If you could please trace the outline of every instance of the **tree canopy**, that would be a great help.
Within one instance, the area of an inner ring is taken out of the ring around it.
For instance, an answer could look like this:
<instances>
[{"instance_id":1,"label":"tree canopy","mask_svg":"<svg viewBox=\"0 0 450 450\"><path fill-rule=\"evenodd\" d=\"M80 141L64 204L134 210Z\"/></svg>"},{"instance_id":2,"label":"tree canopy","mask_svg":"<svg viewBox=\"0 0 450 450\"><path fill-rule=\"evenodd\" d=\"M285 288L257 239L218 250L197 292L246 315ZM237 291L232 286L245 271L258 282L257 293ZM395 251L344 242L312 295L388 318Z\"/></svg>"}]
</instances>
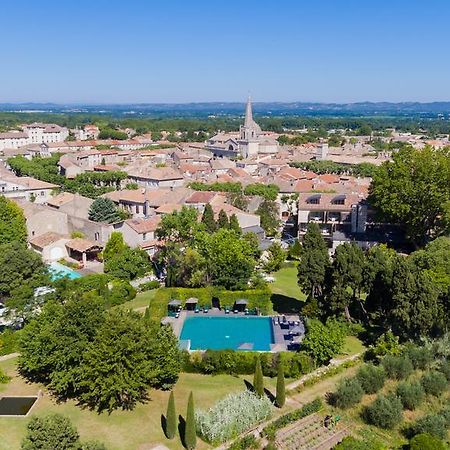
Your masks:
<instances>
[{"instance_id":1,"label":"tree canopy","mask_svg":"<svg viewBox=\"0 0 450 450\"><path fill-rule=\"evenodd\" d=\"M30 321L23 331L21 338L21 355L19 361L19 370L28 379L44 383L60 399L75 398L92 409L111 411L118 408L131 409L136 403L146 400L148 387L167 389L176 382L180 368L180 358L177 340L171 329L144 319L140 314L119 308L105 309L103 300L93 292L89 292L61 304L51 301L45 304L39 317Z\"/></svg>"},{"instance_id":2,"label":"tree canopy","mask_svg":"<svg viewBox=\"0 0 450 450\"><path fill-rule=\"evenodd\" d=\"M96 198L90 207L89 212L89 219L96 222L100 222L113 223L118 221L122 218L116 206L112 200L102 197L98 197L100 198Z\"/></svg>"},{"instance_id":3,"label":"tree canopy","mask_svg":"<svg viewBox=\"0 0 450 450\"><path fill-rule=\"evenodd\" d=\"M25 243L27 238L26 221L23 212L19 206L11 200L5 197L0 195L0 243L3 244L10 243L15 241Z\"/></svg>"},{"instance_id":4,"label":"tree canopy","mask_svg":"<svg viewBox=\"0 0 450 450\"><path fill-rule=\"evenodd\" d=\"M393 161L384 162L375 173L370 189L369 200L371 204L385 220L395 223L404 224L409 237L417 244L424 244L431 238L437 237L450 231L450 147L438 149L427 146L422 149L417 149L406 147L393 154Z\"/></svg>"}]
</instances>

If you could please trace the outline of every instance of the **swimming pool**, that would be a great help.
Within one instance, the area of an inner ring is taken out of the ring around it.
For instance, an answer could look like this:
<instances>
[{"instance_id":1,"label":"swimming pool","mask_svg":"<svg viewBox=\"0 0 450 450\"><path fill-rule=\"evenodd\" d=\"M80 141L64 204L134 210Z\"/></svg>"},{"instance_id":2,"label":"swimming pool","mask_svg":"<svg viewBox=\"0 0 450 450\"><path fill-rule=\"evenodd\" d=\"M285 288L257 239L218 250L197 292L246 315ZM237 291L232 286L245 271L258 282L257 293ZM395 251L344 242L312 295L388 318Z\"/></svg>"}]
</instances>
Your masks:
<instances>
[{"instance_id":1,"label":"swimming pool","mask_svg":"<svg viewBox=\"0 0 450 450\"><path fill-rule=\"evenodd\" d=\"M270 347L274 342L272 322L270 317L235 316L217 317L194 316L186 318L180 335L180 341L190 340L190 350L223 349L266 351L271 351Z\"/></svg>"},{"instance_id":2,"label":"swimming pool","mask_svg":"<svg viewBox=\"0 0 450 450\"><path fill-rule=\"evenodd\" d=\"M81 274L66 266L57 262L52 262L49 266L50 276L53 282L54 281L60 279L64 277L68 277L70 279L76 279L81 277L82 275Z\"/></svg>"}]
</instances>

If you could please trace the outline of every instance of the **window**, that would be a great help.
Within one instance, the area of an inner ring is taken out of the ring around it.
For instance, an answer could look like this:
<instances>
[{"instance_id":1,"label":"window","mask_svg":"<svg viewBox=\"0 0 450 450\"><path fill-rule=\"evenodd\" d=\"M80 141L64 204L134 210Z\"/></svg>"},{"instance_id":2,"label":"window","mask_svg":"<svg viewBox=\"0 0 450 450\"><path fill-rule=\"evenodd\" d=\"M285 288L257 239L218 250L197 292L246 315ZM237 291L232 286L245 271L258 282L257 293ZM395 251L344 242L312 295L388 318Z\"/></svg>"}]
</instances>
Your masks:
<instances>
[{"instance_id":1,"label":"window","mask_svg":"<svg viewBox=\"0 0 450 450\"><path fill-rule=\"evenodd\" d=\"M95 241L98 241L100 236L99 237L99 233L97 232L95 232L94 237Z\"/></svg>"},{"instance_id":2,"label":"window","mask_svg":"<svg viewBox=\"0 0 450 450\"><path fill-rule=\"evenodd\" d=\"M40 195L43 196L45 195L45 192L43 191L41 191Z\"/></svg>"},{"instance_id":3,"label":"window","mask_svg":"<svg viewBox=\"0 0 450 450\"><path fill-rule=\"evenodd\" d=\"M147 233L143 233L142 237L143 235L143 241L145 241L147 236Z\"/></svg>"}]
</instances>

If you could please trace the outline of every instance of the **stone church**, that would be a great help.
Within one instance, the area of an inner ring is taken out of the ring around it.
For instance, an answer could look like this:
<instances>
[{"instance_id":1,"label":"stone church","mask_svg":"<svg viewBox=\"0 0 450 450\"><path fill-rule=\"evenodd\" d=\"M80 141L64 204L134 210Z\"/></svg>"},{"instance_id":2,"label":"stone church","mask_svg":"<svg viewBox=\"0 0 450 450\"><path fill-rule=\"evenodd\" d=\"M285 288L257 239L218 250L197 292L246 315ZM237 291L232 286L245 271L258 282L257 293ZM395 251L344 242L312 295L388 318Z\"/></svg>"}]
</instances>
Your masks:
<instances>
[{"instance_id":1,"label":"stone church","mask_svg":"<svg viewBox=\"0 0 450 450\"><path fill-rule=\"evenodd\" d=\"M261 154L273 154L278 152L278 141L268 132L262 131L260 126L253 120L252 105L250 96L247 102L244 124L240 126L240 133L219 133L208 140L207 147L216 157L238 157L247 158Z\"/></svg>"}]
</instances>

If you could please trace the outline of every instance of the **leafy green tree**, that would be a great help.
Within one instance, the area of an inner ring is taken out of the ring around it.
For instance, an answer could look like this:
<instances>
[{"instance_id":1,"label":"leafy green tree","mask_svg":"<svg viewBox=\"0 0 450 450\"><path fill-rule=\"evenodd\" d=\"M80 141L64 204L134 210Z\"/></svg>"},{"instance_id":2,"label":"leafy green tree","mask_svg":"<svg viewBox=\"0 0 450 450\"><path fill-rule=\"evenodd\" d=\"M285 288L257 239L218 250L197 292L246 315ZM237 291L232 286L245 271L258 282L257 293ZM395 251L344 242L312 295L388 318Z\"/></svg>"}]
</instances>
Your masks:
<instances>
[{"instance_id":1,"label":"leafy green tree","mask_svg":"<svg viewBox=\"0 0 450 450\"><path fill-rule=\"evenodd\" d=\"M244 194L250 196L258 196L262 197L267 200L273 201L276 200L277 196L279 192L279 187L274 184L254 183L247 185L244 189Z\"/></svg>"},{"instance_id":2,"label":"leafy green tree","mask_svg":"<svg viewBox=\"0 0 450 450\"><path fill-rule=\"evenodd\" d=\"M307 332L302 344L303 350L307 352L319 365L326 363L341 351L343 346L345 333L342 327L338 322L330 320L325 324L316 319L309 319L307 322Z\"/></svg>"},{"instance_id":3,"label":"leafy green tree","mask_svg":"<svg viewBox=\"0 0 450 450\"><path fill-rule=\"evenodd\" d=\"M27 236L26 221L22 209L15 203L11 200L1 195L0 196L0 243L5 244L17 241L23 244L26 243Z\"/></svg>"},{"instance_id":4,"label":"leafy green tree","mask_svg":"<svg viewBox=\"0 0 450 450\"><path fill-rule=\"evenodd\" d=\"M385 371L388 378L396 380L406 379L413 371L413 367L411 362L408 357L404 356L399 356L387 355L382 359L381 363Z\"/></svg>"},{"instance_id":5,"label":"leafy green tree","mask_svg":"<svg viewBox=\"0 0 450 450\"><path fill-rule=\"evenodd\" d=\"M383 318L387 316L387 313L391 306L389 290L392 282L392 273L394 265L395 255L395 251L389 249L384 245L377 245L372 247L367 251L363 271L363 283L364 289L368 294L364 304L365 309L374 316L377 321L383 321Z\"/></svg>"},{"instance_id":6,"label":"leafy green tree","mask_svg":"<svg viewBox=\"0 0 450 450\"><path fill-rule=\"evenodd\" d=\"M346 378L341 381L338 386L337 390L334 394L334 399L337 407L344 409L346 409L354 406L360 402L364 393L363 389L358 379L356 378Z\"/></svg>"},{"instance_id":7,"label":"leafy green tree","mask_svg":"<svg viewBox=\"0 0 450 450\"><path fill-rule=\"evenodd\" d=\"M333 259L331 271L328 299L332 304L332 310L335 312L345 311L345 315L350 321L349 302L349 297L347 294L347 289L351 289L353 296L353 301L355 301L360 292L363 280L364 255L360 247L353 243L345 243L337 246Z\"/></svg>"},{"instance_id":8,"label":"leafy green tree","mask_svg":"<svg viewBox=\"0 0 450 450\"><path fill-rule=\"evenodd\" d=\"M420 381L426 393L438 397L448 388L448 384L445 375L440 372L436 371L431 371L424 374Z\"/></svg>"},{"instance_id":9,"label":"leafy green tree","mask_svg":"<svg viewBox=\"0 0 450 450\"><path fill-rule=\"evenodd\" d=\"M369 423L384 429L392 429L402 421L402 404L399 398L394 395L385 396L379 395L374 402L365 409L364 414L365 420Z\"/></svg>"},{"instance_id":10,"label":"leafy green tree","mask_svg":"<svg viewBox=\"0 0 450 450\"><path fill-rule=\"evenodd\" d=\"M255 250L245 238L238 237L235 232L228 229L220 229L212 235L205 234L199 239L198 246L198 250L200 254L207 262L207 268L208 278L213 285L222 286L228 289L242 289L246 287L249 280L253 274L256 263L254 258Z\"/></svg>"},{"instance_id":11,"label":"leafy green tree","mask_svg":"<svg viewBox=\"0 0 450 450\"><path fill-rule=\"evenodd\" d=\"M195 449L197 440L196 433L195 413L193 393L191 392L189 396L187 410L186 418L185 439L185 446L187 450L191 450Z\"/></svg>"},{"instance_id":12,"label":"leafy green tree","mask_svg":"<svg viewBox=\"0 0 450 450\"><path fill-rule=\"evenodd\" d=\"M165 434L168 439L172 439L175 437L177 428L177 419L175 405L175 401L173 391L171 391L168 402L166 417L166 425Z\"/></svg>"},{"instance_id":13,"label":"leafy green tree","mask_svg":"<svg viewBox=\"0 0 450 450\"><path fill-rule=\"evenodd\" d=\"M282 265L286 258L286 254L279 243L275 242L267 249L266 258L264 262L264 266L263 267L266 272L274 272L280 269ZM264 259L264 254L263 257Z\"/></svg>"},{"instance_id":14,"label":"leafy green tree","mask_svg":"<svg viewBox=\"0 0 450 450\"><path fill-rule=\"evenodd\" d=\"M439 325L442 319L442 313L438 299L439 295L438 291L427 274L414 267L409 260L399 255L395 260L392 277L392 281L388 290L390 302L389 308L386 313L385 320L387 324L391 324L393 332L403 338L416 338L429 335L434 326Z\"/></svg>"},{"instance_id":15,"label":"leafy green tree","mask_svg":"<svg viewBox=\"0 0 450 450\"><path fill-rule=\"evenodd\" d=\"M278 230L279 222L279 212L277 204L273 200L269 200L265 199L258 207L255 213L260 216L260 220L261 226L265 231L267 235L272 236L276 234Z\"/></svg>"},{"instance_id":16,"label":"leafy green tree","mask_svg":"<svg viewBox=\"0 0 450 450\"><path fill-rule=\"evenodd\" d=\"M27 434L22 442L21 449L26 450L80 450L80 444L79 435L76 429L68 418L59 414L51 414L43 417L33 416L27 426Z\"/></svg>"},{"instance_id":17,"label":"leafy green tree","mask_svg":"<svg viewBox=\"0 0 450 450\"><path fill-rule=\"evenodd\" d=\"M264 382L262 369L261 365L261 361L259 357L256 358L254 377L253 384L253 388L257 396L262 397L264 396Z\"/></svg>"},{"instance_id":18,"label":"leafy green tree","mask_svg":"<svg viewBox=\"0 0 450 450\"><path fill-rule=\"evenodd\" d=\"M386 376L384 370L382 366L376 366L372 364L366 364L359 369L357 373L356 377L360 383L364 393L369 394L373 394L379 391L383 387L385 380Z\"/></svg>"},{"instance_id":19,"label":"leafy green tree","mask_svg":"<svg viewBox=\"0 0 450 450\"><path fill-rule=\"evenodd\" d=\"M123 236L121 232L112 232L107 242L103 251L103 260L106 261L122 253L127 247L123 240Z\"/></svg>"},{"instance_id":20,"label":"leafy green tree","mask_svg":"<svg viewBox=\"0 0 450 450\"><path fill-rule=\"evenodd\" d=\"M303 241L300 262L298 266L298 281L299 285L304 291L308 293L311 298L315 298L321 295L323 291L327 269L330 265L330 261L326 244L320 232L319 226L312 222L308 224L308 228Z\"/></svg>"},{"instance_id":21,"label":"leafy green tree","mask_svg":"<svg viewBox=\"0 0 450 450\"><path fill-rule=\"evenodd\" d=\"M34 314L34 310L38 303L39 299L34 297L34 288L49 284L49 275L40 255L33 251L28 249L22 244L17 241L0 245L0 297L6 300L6 304L14 310L15 316L27 319Z\"/></svg>"},{"instance_id":22,"label":"leafy green tree","mask_svg":"<svg viewBox=\"0 0 450 450\"><path fill-rule=\"evenodd\" d=\"M194 236L199 228L197 220L197 212L195 208L183 206L180 211L174 211L173 213L164 215L156 232L157 237L161 239L185 244L193 241Z\"/></svg>"},{"instance_id":23,"label":"leafy green tree","mask_svg":"<svg viewBox=\"0 0 450 450\"><path fill-rule=\"evenodd\" d=\"M411 426L410 433L414 435L425 433L427 433L439 439L445 439L447 436L447 428L445 419L443 416L436 414L429 414L419 418L415 423Z\"/></svg>"},{"instance_id":24,"label":"leafy green tree","mask_svg":"<svg viewBox=\"0 0 450 450\"><path fill-rule=\"evenodd\" d=\"M229 225L230 230L232 230L236 232L236 233L240 235L242 232L239 222L237 218L236 214L232 214L230 218Z\"/></svg>"},{"instance_id":25,"label":"leafy green tree","mask_svg":"<svg viewBox=\"0 0 450 450\"><path fill-rule=\"evenodd\" d=\"M276 403L277 407L281 408L284 406L286 398L285 388L284 367L282 361L278 360L277 373L276 396Z\"/></svg>"},{"instance_id":26,"label":"leafy green tree","mask_svg":"<svg viewBox=\"0 0 450 450\"><path fill-rule=\"evenodd\" d=\"M385 219L391 222L404 224L408 234L415 243L424 244L429 237L435 237L450 232L450 206L449 202L450 194L450 148L438 149L427 146L420 150L408 146L393 154L393 161L386 162L375 172L370 189L369 201Z\"/></svg>"},{"instance_id":27,"label":"leafy green tree","mask_svg":"<svg viewBox=\"0 0 450 450\"><path fill-rule=\"evenodd\" d=\"M424 390L420 383L416 382L404 382L398 384L396 391L397 395L400 399L404 408L410 410L414 410L423 402L425 394Z\"/></svg>"},{"instance_id":28,"label":"leafy green tree","mask_svg":"<svg viewBox=\"0 0 450 450\"><path fill-rule=\"evenodd\" d=\"M228 217L226 213L223 209L221 209L218 216L217 224L217 228L220 229L225 229L229 228L229 222Z\"/></svg>"},{"instance_id":29,"label":"leafy green tree","mask_svg":"<svg viewBox=\"0 0 450 450\"><path fill-rule=\"evenodd\" d=\"M442 236L428 243L424 249L412 253L410 256L414 264L419 268L425 271L429 275L432 280L444 293L448 293L450 288L450 237Z\"/></svg>"},{"instance_id":30,"label":"leafy green tree","mask_svg":"<svg viewBox=\"0 0 450 450\"><path fill-rule=\"evenodd\" d=\"M169 362L169 359L155 351L165 348L171 353L166 343L155 342L160 336L155 337L155 327L143 320L138 313L117 309L111 309L106 314L104 323L100 326L94 339L84 353L78 383L81 393L79 397L81 402L94 409L101 411L106 410L110 412L116 408L133 409L137 402L144 401L147 397L147 388L154 383L160 369L158 363Z\"/></svg>"},{"instance_id":31,"label":"leafy green tree","mask_svg":"<svg viewBox=\"0 0 450 450\"><path fill-rule=\"evenodd\" d=\"M203 212L202 218L202 222L205 226L206 230L211 233L215 232L217 228L217 226L216 222L214 218L214 213L210 204L208 203L207 203Z\"/></svg>"},{"instance_id":32,"label":"leafy green tree","mask_svg":"<svg viewBox=\"0 0 450 450\"><path fill-rule=\"evenodd\" d=\"M302 247L299 240L297 239L295 239L295 241L293 245L289 247L289 253L288 251L289 258L296 260L300 259L301 255Z\"/></svg>"},{"instance_id":33,"label":"leafy green tree","mask_svg":"<svg viewBox=\"0 0 450 450\"><path fill-rule=\"evenodd\" d=\"M78 386L77 381L80 376L80 367L85 349L93 341L97 331L97 327L102 323L104 307L102 299L95 294L87 293L79 298L70 299L64 306L51 302L47 303L38 317L32 320L23 330L21 335L20 346L19 371L27 378L45 383L57 397L63 399L75 396L78 392Z\"/></svg>"},{"instance_id":34,"label":"leafy green tree","mask_svg":"<svg viewBox=\"0 0 450 450\"><path fill-rule=\"evenodd\" d=\"M230 204L231 204L235 207L240 209L244 211L246 211L248 206L248 199L244 196L242 192L231 192L227 194L227 198Z\"/></svg>"},{"instance_id":35,"label":"leafy green tree","mask_svg":"<svg viewBox=\"0 0 450 450\"><path fill-rule=\"evenodd\" d=\"M410 440L409 447L410 450L446 450L447 448L445 444L439 439L432 435L428 433L420 433L415 436Z\"/></svg>"},{"instance_id":36,"label":"leafy green tree","mask_svg":"<svg viewBox=\"0 0 450 450\"><path fill-rule=\"evenodd\" d=\"M117 208L113 201L107 198L99 197L91 204L88 214L89 219L96 222L102 222L111 223L116 222L120 220L120 216L118 212Z\"/></svg>"},{"instance_id":37,"label":"leafy green tree","mask_svg":"<svg viewBox=\"0 0 450 450\"><path fill-rule=\"evenodd\" d=\"M127 247L120 253L106 260L104 266L104 272L116 278L127 280L132 280L136 278L144 276L147 273L152 271L152 265L146 252L139 248L132 248Z\"/></svg>"}]
</instances>

